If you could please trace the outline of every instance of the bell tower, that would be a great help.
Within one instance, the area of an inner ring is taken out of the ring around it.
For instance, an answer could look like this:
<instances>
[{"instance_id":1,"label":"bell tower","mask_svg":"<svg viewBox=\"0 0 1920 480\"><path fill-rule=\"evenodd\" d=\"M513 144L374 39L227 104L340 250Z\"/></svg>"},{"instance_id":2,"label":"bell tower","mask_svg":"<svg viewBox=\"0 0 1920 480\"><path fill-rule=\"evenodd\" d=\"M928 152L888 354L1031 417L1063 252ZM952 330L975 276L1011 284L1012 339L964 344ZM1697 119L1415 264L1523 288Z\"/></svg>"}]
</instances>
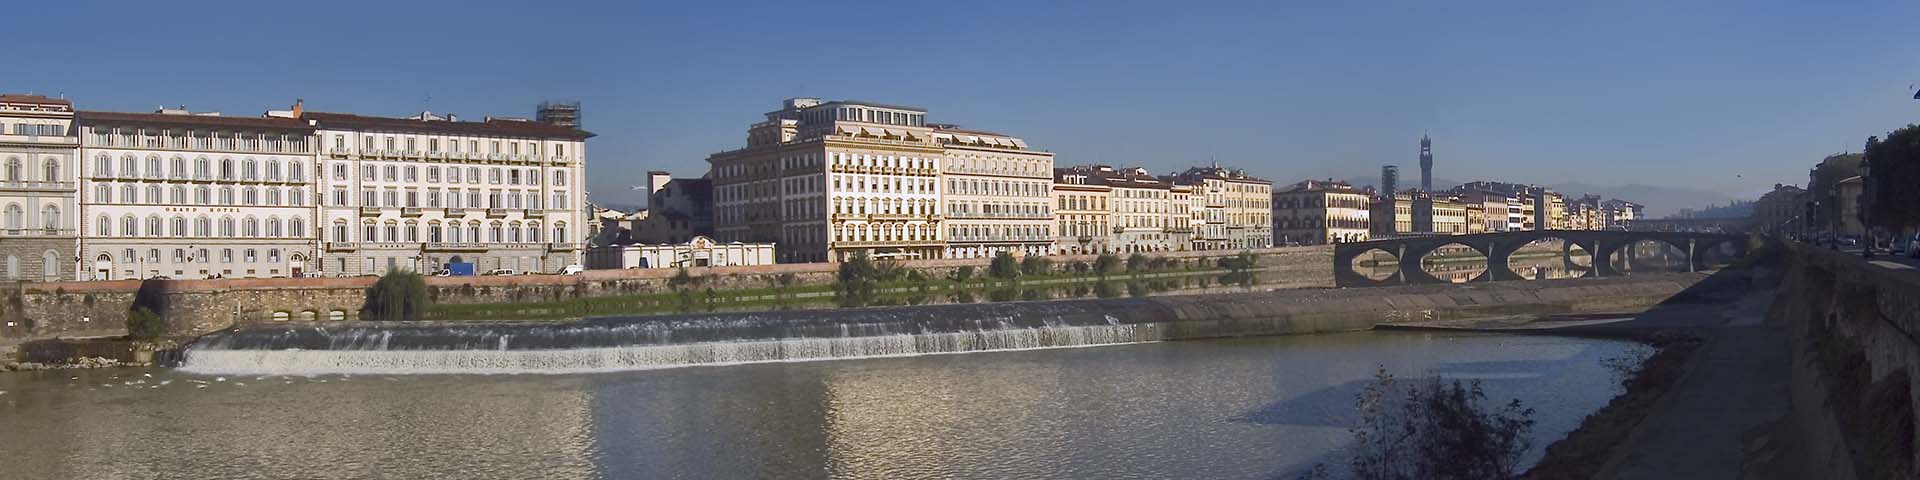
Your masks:
<instances>
[{"instance_id":1,"label":"bell tower","mask_svg":"<svg viewBox=\"0 0 1920 480\"><path fill-rule=\"evenodd\" d=\"M1430 192L1433 188L1432 183L1432 177L1433 157L1431 149L1431 140L1424 132L1420 142L1419 162L1421 170L1421 190Z\"/></svg>"}]
</instances>

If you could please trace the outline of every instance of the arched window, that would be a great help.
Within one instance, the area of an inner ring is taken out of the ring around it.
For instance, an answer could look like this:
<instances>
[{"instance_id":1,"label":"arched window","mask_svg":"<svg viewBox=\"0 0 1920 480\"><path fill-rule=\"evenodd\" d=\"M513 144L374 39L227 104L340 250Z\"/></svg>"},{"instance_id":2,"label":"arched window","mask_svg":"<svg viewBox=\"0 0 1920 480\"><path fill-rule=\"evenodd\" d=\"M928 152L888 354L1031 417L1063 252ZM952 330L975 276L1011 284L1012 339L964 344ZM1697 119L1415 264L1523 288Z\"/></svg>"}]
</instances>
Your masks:
<instances>
[{"instance_id":1,"label":"arched window","mask_svg":"<svg viewBox=\"0 0 1920 480\"><path fill-rule=\"evenodd\" d=\"M145 177L157 179L165 177L160 157L156 155L148 156L145 163Z\"/></svg>"},{"instance_id":2,"label":"arched window","mask_svg":"<svg viewBox=\"0 0 1920 480\"><path fill-rule=\"evenodd\" d=\"M60 173L60 166L57 160L50 158L44 161L43 174L44 176L42 181L51 182L56 182L61 180Z\"/></svg>"},{"instance_id":3,"label":"arched window","mask_svg":"<svg viewBox=\"0 0 1920 480\"><path fill-rule=\"evenodd\" d=\"M113 172L111 158L103 154L96 157L93 176L98 177L111 177Z\"/></svg>"},{"instance_id":4,"label":"arched window","mask_svg":"<svg viewBox=\"0 0 1920 480\"><path fill-rule=\"evenodd\" d=\"M96 219L96 236L105 237L111 236L111 227L112 221L109 217L102 215Z\"/></svg>"},{"instance_id":5,"label":"arched window","mask_svg":"<svg viewBox=\"0 0 1920 480\"><path fill-rule=\"evenodd\" d=\"M519 243L522 241L521 226L518 222L514 222L509 225L507 233L508 233L508 241L514 243Z\"/></svg>"},{"instance_id":6,"label":"arched window","mask_svg":"<svg viewBox=\"0 0 1920 480\"><path fill-rule=\"evenodd\" d=\"M124 237L134 237L139 235L138 230L138 221L131 215L125 215L121 220L121 235Z\"/></svg>"},{"instance_id":7,"label":"arched window","mask_svg":"<svg viewBox=\"0 0 1920 480\"><path fill-rule=\"evenodd\" d=\"M194 169L194 174L193 178L199 180L212 180L211 169L211 162L205 157L195 158Z\"/></svg>"},{"instance_id":8,"label":"arched window","mask_svg":"<svg viewBox=\"0 0 1920 480\"><path fill-rule=\"evenodd\" d=\"M256 160L252 158L248 158L243 161L243 179L249 181L256 181L259 179L258 174L258 164Z\"/></svg>"},{"instance_id":9,"label":"arched window","mask_svg":"<svg viewBox=\"0 0 1920 480\"><path fill-rule=\"evenodd\" d=\"M235 204L234 191L232 187L221 187L219 195L219 205L231 205Z\"/></svg>"},{"instance_id":10,"label":"arched window","mask_svg":"<svg viewBox=\"0 0 1920 480\"><path fill-rule=\"evenodd\" d=\"M7 159L5 166L5 180L9 182L18 182L22 180L23 171L22 163L20 159L16 157L11 157Z\"/></svg>"},{"instance_id":11,"label":"arched window","mask_svg":"<svg viewBox=\"0 0 1920 480\"><path fill-rule=\"evenodd\" d=\"M199 205L205 205L210 204L212 200L211 195L211 189L206 186L199 186L195 188L194 199L194 204Z\"/></svg>"},{"instance_id":12,"label":"arched window","mask_svg":"<svg viewBox=\"0 0 1920 480\"><path fill-rule=\"evenodd\" d=\"M503 241L502 230L502 224L498 222L493 222L489 227L487 241L497 243Z\"/></svg>"},{"instance_id":13,"label":"arched window","mask_svg":"<svg viewBox=\"0 0 1920 480\"><path fill-rule=\"evenodd\" d=\"M302 192L298 189L294 188L288 188L286 194L287 206L299 207L304 206L304 201Z\"/></svg>"},{"instance_id":14,"label":"arched window","mask_svg":"<svg viewBox=\"0 0 1920 480\"><path fill-rule=\"evenodd\" d=\"M49 204L44 207L42 213L42 228L51 234L61 229L62 223L61 213L58 206Z\"/></svg>"},{"instance_id":15,"label":"arched window","mask_svg":"<svg viewBox=\"0 0 1920 480\"><path fill-rule=\"evenodd\" d=\"M278 217L269 217L266 221L266 237L273 238L278 238L282 236L282 223Z\"/></svg>"},{"instance_id":16,"label":"arched window","mask_svg":"<svg viewBox=\"0 0 1920 480\"><path fill-rule=\"evenodd\" d=\"M19 258L10 254L6 259L6 278L10 280L17 280L19 277Z\"/></svg>"},{"instance_id":17,"label":"arched window","mask_svg":"<svg viewBox=\"0 0 1920 480\"><path fill-rule=\"evenodd\" d=\"M134 178L138 177L138 172L137 161L133 155L124 155L121 159L121 166L119 174L120 178Z\"/></svg>"},{"instance_id":18,"label":"arched window","mask_svg":"<svg viewBox=\"0 0 1920 480\"><path fill-rule=\"evenodd\" d=\"M438 243L443 242L443 237L442 226L438 221L430 222L427 227L427 241L433 243Z\"/></svg>"},{"instance_id":19,"label":"arched window","mask_svg":"<svg viewBox=\"0 0 1920 480\"><path fill-rule=\"evenodd\" d=\"M120 188L120 203L129 204L139 203L136 193L135 187L131 185L122 185Z\"/></svg>"},{"instance_id":20,"label":"arched window","mask_svg":"<svg viewBox=\"0 0 1920 480\"><path fill-rule=\"evenodd\" d=\"M259 223L257 219L249 216L242 220L242 235L249 238L259 237L260 235Z\"/></svg>"},{"instance_id":21,"label":"arched window","mask_svg":"<svg viewBox=\"0 0 1920 480\"><path fill-rule=\"evenodd\" d=\"M267 188L265 191L266 206L279 206L281 202L280 191L274 188Z\"/></svg>"},{"instance_id":22,"label":"arched window","mask_svg":"<svg viewBox=\"0 0 1920 480\"><path fill-rule=\"evenodd\" d=\"M174 205L183 205L187 204L186 188L177 185L170 188L169 197L169 202Z\"/></svg>"},{"instance_id":23,"label":"arched window","mask_svg":"<svg viewBox=\"0 0 1920 480\"><path fill-rule=\"evenodd\" d=\"M180 179L185 179L189 178L189 173L186 167L186 160L177 156L170 159L169 178Z\"/></svg>"},{"instance_id":24,"label":"arched window","mask_svg":"<svg viewBox=\"0 0 1920 480\"><path fill-rule=\"evenodd\" d=\"M224 158L220 161L219 174L219 180L233 180L235 174L233 161L229 158Z\"/></svg>"},{"instance_id":25,"label":"arched window","mask_svg":"<svg viewBox=\"0 0 1920 480\"><path fill-rule=\"evenodd\" d=\"M110 186L106 184L97 184L95 189L93 202L100 203L112 203L112 190Z\"/></svg>"},{"instance_id":26,"label":"arched window","mask_svg":"<svg viewBox=\"0 0 1920 480\"><path fill-rule=\"evenodd\" d=\"M567 234L566 226L564 222L556 222L554 229L554 235L552 236L550 241L557 243L568 243L571 241Z\"/></svg>"},{"instance_id":27,"label":"arched window","mask_svg":"<svg viewBox=\"0 0 1920 480\"><path fill-rule=\"evenodd\" d=\"M223 237L235 237L235 222L233 218L229 216L223 216L219 222L219 234Z\"/></svg>"},{"instance_id":28,"label":"arched window","mask_svg":"<svg viewBox=\"0 0 1920 480\"><path fill-rule=\"evenodd\" d=\"M398 230L398 224L394 221L390 220L384 223L384 234L383 239L388 242L397 242L401 241Z\"/></svg>"},{"instance_id":29,"label":"arched window","mask_svg":"<svg viewBox=\"0 0 1920 480\"><path fill-rule=\"evenodd\" d=\"M265 168L265 179L271 181L279 181L281 178L281 165L277 159L270 158L266 161Z\"/></svg>"},{"instance_id":30,"label":"arched window","mask_svg":"<svg viewBox=\"0 0 1920 480\"><path fill-rule=\"evenodd\" d=\"M242 196L243 204L249 206L257 206L259 203L258 191L253 187L245 187L242 191Z\"/></svg>"},{"instance_id":31,"label":"arched window","mask_svg":"<svg viewBox=\"0 0 1920 480\"><path fill-rule=\"evenodd\" d=\"M154 237L164 236L165 232L162 219L157 215L152 215L147 218L145 229L147 236Z\"/></svg>"},{"instance_id":32,"label":"arched window","mask_svg":"<svg viewBox=\"0 0 1920 480\"><path fill-rule=\"evenodd\" d=\"M4 227L11 233L24 227L24 211L20 205L16 204L9 204L5 207L4 214Z\"/></svg>"},{"instance_id":33,"label":"arched window","mask_svg":"<svg viewBox=\"0 0 1920 480\"><path fill-rule=\"evenodd\" d=\"M339 242L350 242L347 222L343 220L339 220L334 223L332 241Z\"/></svg>"},{"instance_id":34,"label":"arched window","mask_svg":"<svg viewBox=\"0 0 1920 480\"><path fill-rule=\"evenodd\" d=\"M296 160L288 163L288 179L293 182L301 182L305 181L304 176L304 172L302 168L302 162Z\"/></svg>"},{"instance_id":35,"label":"arched window","mask_svg":"<svg viewBox=\"0 0 1920 480\"><path fill-rule=\"evenodd\" d=\"M527 226L526 231L527 241L533 243L537 243L541 242L541 227L538 222L533 222Z\"/></svg>"},{"instance_id":36,"label":"arched window","mask_svg":"<svg viewBox=\"0 0 1920 480\"><path fill-rule=\"evenodd\" d=\"M194 226L194 236L199 237L208 237L212 236L212 222L210 218L205 216L200 216L195 219Z\"/></svg>"},{"instance_id":37,"label":"arched window","mask_svg":"<svg viewBox=\"0 0 1920 480\"><path fill-rule=\"evenodd\" d=\"M296 237L303 237L307 234L303 219L299 217L295 217L288 220L287 232L289 236Z\"/></svg>"},{"instance_id":38,"label":"arched window","mask_svg":"<svg viewBox=\"0 0 1920 480\"><path fill-rule=\"evenodd\" d=\"M363 222L361 242L378 242L377 228L372 220L368 219Z\"/></svg>"},{"instance_id":39,"label":"arched window","mask_svg":"<svg viewBox=\"0 0 1920 480\"><path fill-rule=\"evenodd\" d=\"M51 250L43 252L42 258L43 264L43 279L50 280L54 280L59 276L58 269L60 263L58 253Z\"/></svg>"},{"instance_id":40,"label":"arched window","mask_svg":"<svg viewBox=\"0 0 1920 480\"><path fill-rule=\"evenodd\" d=\"M418 229L418 224L414 221L410 220L404 225L403 234L405 242L419 242Z\"/></svg>"}]
</instances>

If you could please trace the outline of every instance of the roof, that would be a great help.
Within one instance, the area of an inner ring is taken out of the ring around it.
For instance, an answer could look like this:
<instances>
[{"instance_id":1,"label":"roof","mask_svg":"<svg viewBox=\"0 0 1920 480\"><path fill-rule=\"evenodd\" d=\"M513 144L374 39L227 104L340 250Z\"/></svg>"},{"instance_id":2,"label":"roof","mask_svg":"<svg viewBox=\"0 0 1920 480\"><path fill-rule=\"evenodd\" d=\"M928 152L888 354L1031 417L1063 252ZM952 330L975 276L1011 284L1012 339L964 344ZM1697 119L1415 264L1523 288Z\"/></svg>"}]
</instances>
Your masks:
<instances>
[{"instance_id":1,"label":"roof","mask_svg":"<svg viewBox=\"0 0 1920 480\"><path fill-rule=\"evenodd\" d=\"M856 100L835 100L833 101L827 101L815 106L801 108L802 110L822 107L834 105L850 105L871 107L878 108L915 111L925 113L927 110L923 108L910 106L896 105Z\"/></svg>"},{"instance_id":2,"label":"roof","mask_svg":"<svg viewBox=\"0 0 1920 480\"><path fill-rule=\"evenodd\" d=\"M418 131L453 134L519 137L562 138L582 140L596 135L576 128L531 121L492 119L481 122L457 121L428 121L400 118L367 116L342 113L318 112L305 112L302 118L316 121L319 128L352 128Z\"/></svg>"},{"instance_id":3,"label":"roof","mask_svg":"<svg viewBox=\"0 0 1920 480\"><path fill-rule=\"evenodd\" d=\"M1305 180L1292 185L1284 191L1275 192L1276 194L1289 193L1320 192L1327 192L1361 194L1368 193L1364 190L1357 188L1346 182L1340 181L1310 180Z\"/></svg>"},{"instance_id":4,"label":"roof","mask_svg":"<svg viewBox=\"0 0 1920 480\"><path fill-rule=\"evenodd\" d=\"M50 98L42 95L18 94L0 94L0 103L32 104L49 105L62 105L71 107L71 102L67 100L63 99Z\"/></svg>"},{"instance_id":5,"label":"roof","mask_svg":"<svg viewBox=\"0 0 1920 480\"><path fill-rule=\"evenodd\" d=\"M236 117L201 115L92 111L81 111L76 114L76 118L85 124L108 123L154 123L180 125L194 125L216 127L249 128L272 128L310 131L314 128L307 122L297 119L266 117Z\"/></svg>"},{"instance_id":6,"label":"roof","mask_svg":"<svg viewBox=\"0 0 1920 480\"><path fill-rule=\"evenodd\" d=\"M1194 178L1208 178L1232 181L1255 183L1272 183L1267 180L1247 175L1242 170L1223 167L1212 166L1210 167L1193 167L1175 176L1184 180Z\"/></svg>"},{"instance_id":7,"label":"roof","mask_svg":"<svg viewBox=\"0 0 1920 480\"><path fill-rule=\"evenodd\" d=\"M1012 137L1010 135L989 131L940 126L941 125L933 125L935 132L942 132L961 133L979 135L988 135L1006 137Z\"/></svg>"}]
</instances>

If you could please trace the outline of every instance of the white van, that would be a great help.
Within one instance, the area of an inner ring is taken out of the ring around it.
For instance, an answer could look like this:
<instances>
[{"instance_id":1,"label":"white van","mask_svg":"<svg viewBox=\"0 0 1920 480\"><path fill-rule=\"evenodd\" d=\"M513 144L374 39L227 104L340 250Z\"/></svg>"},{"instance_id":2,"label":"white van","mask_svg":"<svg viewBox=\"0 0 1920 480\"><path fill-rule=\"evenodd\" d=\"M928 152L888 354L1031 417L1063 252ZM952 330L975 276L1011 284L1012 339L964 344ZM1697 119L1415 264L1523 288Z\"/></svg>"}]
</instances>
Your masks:
<instances>
[{"instance_id":1,"label":"white van","mask_svg":"<svg viewBox=\"0 0 1920 480\"><path fill-rule=\"evenodd\" d=\"M578 264L574 264L563 267L564 268L558 273L562 275L576 275L583 272L585 270L583 266Z\"/></svg>"}]
</instances>

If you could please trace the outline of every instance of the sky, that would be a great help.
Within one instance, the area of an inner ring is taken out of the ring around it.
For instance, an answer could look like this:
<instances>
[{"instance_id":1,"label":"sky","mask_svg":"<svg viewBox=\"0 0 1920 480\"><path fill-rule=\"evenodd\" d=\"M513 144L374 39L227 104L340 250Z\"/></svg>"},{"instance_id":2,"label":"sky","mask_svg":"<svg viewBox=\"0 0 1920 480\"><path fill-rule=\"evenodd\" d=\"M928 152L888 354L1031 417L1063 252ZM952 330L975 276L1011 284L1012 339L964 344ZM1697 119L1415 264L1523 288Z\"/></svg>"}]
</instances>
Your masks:
<instances>
[{"instance_id":1,"label":"sky","mask_svg":"<svg viewBox=\"0 0 1920 480\"><path fill-rule=\"evenodd\" d=\"M605 2L74 2L47 7L30 22L9 22L7 38L32 46L7 50L0 91L65 95L83 110L150 111L161 105L252 116L304 99L307 109L402 117L420 112L529 117L540 100L569 99L583 102L590 195L598 201L639 204L647 170L701 176L707 154L743 147L746 127L791 97L862 100L927 108L929 121L1012 134L1056 155L1056 164L1139 165L1160 173L1215 161L1285 184L1309 178L1374 176L1382 164L1399 164L1404 178L1417 178L1418 138L1433 136L1437 177L1538 183L1635 184L1701 189L1751 199L1777 183L1804 183L1811 164L1920 118L1912 88L1920 80L1919 1L1790 1L1448 2L1390 0L1361 2Z\"/></svg>"}]
</instances>

